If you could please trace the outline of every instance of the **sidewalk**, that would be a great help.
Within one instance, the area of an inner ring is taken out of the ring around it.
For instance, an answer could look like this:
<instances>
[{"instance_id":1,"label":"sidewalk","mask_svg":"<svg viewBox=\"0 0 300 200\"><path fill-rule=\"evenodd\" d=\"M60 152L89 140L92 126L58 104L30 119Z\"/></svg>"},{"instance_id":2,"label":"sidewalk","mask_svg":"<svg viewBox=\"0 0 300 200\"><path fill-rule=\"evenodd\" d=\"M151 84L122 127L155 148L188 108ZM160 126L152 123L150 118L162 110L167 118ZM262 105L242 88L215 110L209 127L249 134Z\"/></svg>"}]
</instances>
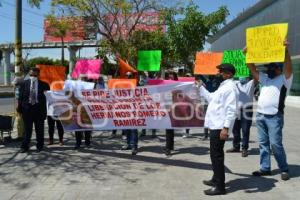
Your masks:
<instances>
[{"instance_id":1,"label":"sidewalk","mask_svg":"<svg viewBox=\"0 0 300 200\"><path fill-rule=\"evenodd\" d=\"M296 199L300 194L300 162L299 149L300 139L298 131L299 127L299 108L287 107L285 117L284 142L290 167L291 180L287 181L282 181L274 159L272 158L273 175L268 177L252 177L251 172L258 169L259 165L258 145L256 141L256 128L252 127L251 131L250 156L243 159L240 154L225 154L226 178L228 194L224 196L210 197L204 195L203 190L209 187L202 185L202 180L211 178L212 174L209 155L209 141L201 141L203 129L192 130L192 138L182 139L179 129L175 139L175 152L173 156L167 158L162 152L162 147L165 143L163 132L159 132L159 137L155 140L147 136L139 141L139 152L137 156L131 156L130 152L124 152L119 150L122 145L120 137L109 141L110 132L93 132L92 148L78 151L73 150L74 144L74 134L66 133L65 146L62 147L55 145L40 153L36 153L34 146L30 154L22 154L18 153L20 143L12 143L5 146L0 146L0 200L13 199L71 199L100 200L131 199L151 200L155 199L164 200L197 200L201 199L236 200L283 200ZM231 141L227 141L224 149L231 148Z\"/></svg>"},{"instance_id":2,"label":"sidewalk","mask_svg":"<svg viewBox=\"0 0 300 200\"><path fill-rule=\"evenodd\" d=\"M300 108L300 96L287 96L286 101L286 105L291 107Z\"/></svg>"}]
</instances>

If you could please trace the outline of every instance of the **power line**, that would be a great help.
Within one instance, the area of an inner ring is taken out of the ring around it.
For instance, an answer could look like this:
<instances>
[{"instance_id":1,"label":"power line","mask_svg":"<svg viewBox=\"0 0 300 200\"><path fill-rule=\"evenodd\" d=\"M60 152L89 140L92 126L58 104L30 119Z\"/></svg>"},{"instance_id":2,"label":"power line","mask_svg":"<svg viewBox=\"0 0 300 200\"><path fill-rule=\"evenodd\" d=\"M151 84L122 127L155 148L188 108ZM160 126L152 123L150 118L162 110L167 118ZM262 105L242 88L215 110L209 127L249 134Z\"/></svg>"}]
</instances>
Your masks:
<instances>
[{"instance_id":1,"label":"power line","mask_svg":"<svg viewBox=\"0 0 300 200\"><path fill-rule=\"evenodd\" d=\"M22 21L24 21L28 23L31 23L37 26L39 25L35 23L37 22L36 21L32 21L27 18L23 17L22 16ZM2 16L3 14L10 17L10 18L14 17L12 16L8 13L4 12L1 12Z\"/></svg>"},{"instance_id":2,"label":"power line","mask_svg":"<svg viewBox=\"0 0 300 200\"><path fill-rule=\"evenodd\" d=\"M23 23L37 28L42 29L44 28L42 27L37 25L30 22L29 22L22 20ZM4 15L0 13L0 16L4 17L6 19L15 20L13 21L17 20L15 18L10 16Z\"/></svg>"},{"instance_id":3,"label":"power line","mask_svg":"<svg viewBox=\"0 0 300 200\"><path fill-rule=\"evenodd\" d=\"M24 11L35 15L44 17L45 16L41 14L33 11L31 10L26 8L22 8L23 11L24 9ZM12 3L5 1L3 1L3 3L12 7L16 7L16 5Z\"/></svg>"}]
</instances>

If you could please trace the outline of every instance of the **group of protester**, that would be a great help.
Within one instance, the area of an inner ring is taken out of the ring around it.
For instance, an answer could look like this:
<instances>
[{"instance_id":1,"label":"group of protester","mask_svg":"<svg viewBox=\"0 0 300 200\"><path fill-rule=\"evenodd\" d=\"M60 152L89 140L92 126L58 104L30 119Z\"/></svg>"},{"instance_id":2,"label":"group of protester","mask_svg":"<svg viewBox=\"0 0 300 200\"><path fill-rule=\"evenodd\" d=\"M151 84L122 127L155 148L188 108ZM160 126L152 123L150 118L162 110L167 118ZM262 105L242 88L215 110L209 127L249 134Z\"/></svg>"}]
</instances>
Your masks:
<instances>
[{"instance_id":1,"label":"group of protester","mask_svg":"<svg viewBox=\"0 0 300 200\"><path fill-rule=\"evenodd\" d=\"M271 162L270 157L272 152L281 171L281 176L282 180L289 180L289 170L286 156L282 141L282 135L284 108L284 100L291 86L293 76L292 73L292 65L287 43L286 44L286 55L284 63L272 63L265 65L266 69L264 72L257 71L257 66L251 63L247 64L252 74L252 80L242 78L236 81L233 78L235 74L235 67L230 64L222 64L218 66L219 72L219 76L212 76L196 78L195 85L199 90L200 95L206 99L207 103L205 121L205 139L210 137L210 156L212 164L213 174L212 179L203 181L204 184L213 187L204 191L206 195L221 195L226 193L225 186L224 145L232 129L233 137L233 147L227 150L228 153L239 152L242 150L242 157L248 157L249 139L250 129L252 122L254 89L258 83L260 86L260 95L257 104L257 113L256 124L258 132L258 138L260 153L260 169L253 172L253 176L264 176L271 175ZM25 130L24 137L21 147L21 153L29 151L33 124L35 127L37 143L37 151L42 151L44 144L44 122L46 118L48 119L49 133L49 145L53 144L54 125L56 124L58 132L60 145L64 145L63 140L63 127L59 120L54 119L47 115L46 100L44 92L49 90L49 86L44 82L38 79L39 73L38 69L34 68L29 71L29 78L21 83L19 91L17 111L23 118ZM131 130L123 130L122 134L126 136L127 143L121 150L131 150L133 155L137 154L138 150L138 129ZM164 149L165 155L170 155L172 150L174 150L174 129L169 129L165 131L166 135L166 145ZM83 135L84 133L86 146L90 146L91 131L85 131L83 132L75 132L76 140L76 144L75 149L80 148ZM165 79L178 80L176 72L170 71L165 75ZM101 77L94 88L101 89L105 88L104 80ZM146 85L145 77L139 80L139 85ZM156 137L156 130L152 130L152 136ZM132 73L127 73L127 78L132 78ZM115 137L117 131L113 131L111 137ZM155 78L152 73L148 78ZM145 135L146 130L142 130L142 135ZM186 130L186 136L190 130Z\"/></svg>"}]
</instances>

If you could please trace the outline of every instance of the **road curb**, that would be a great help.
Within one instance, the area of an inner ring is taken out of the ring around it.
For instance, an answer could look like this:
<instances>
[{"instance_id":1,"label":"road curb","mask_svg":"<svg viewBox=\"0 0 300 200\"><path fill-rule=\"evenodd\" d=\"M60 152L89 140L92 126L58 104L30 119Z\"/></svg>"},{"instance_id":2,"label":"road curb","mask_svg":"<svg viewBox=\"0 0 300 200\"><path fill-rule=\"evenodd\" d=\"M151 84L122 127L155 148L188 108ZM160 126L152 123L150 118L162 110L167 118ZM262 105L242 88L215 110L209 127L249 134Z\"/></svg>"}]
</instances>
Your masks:
<instances>
[{"instance_id":1,"label":"road curb","mask_svg":"<svg viewBox=\"0 0 300 200\"><path fill-rule=\"evenodd\" d=\"M0 94L0 98L10 98L15 96L14 92L1 92Z\"/></svg>"}]
</instances>

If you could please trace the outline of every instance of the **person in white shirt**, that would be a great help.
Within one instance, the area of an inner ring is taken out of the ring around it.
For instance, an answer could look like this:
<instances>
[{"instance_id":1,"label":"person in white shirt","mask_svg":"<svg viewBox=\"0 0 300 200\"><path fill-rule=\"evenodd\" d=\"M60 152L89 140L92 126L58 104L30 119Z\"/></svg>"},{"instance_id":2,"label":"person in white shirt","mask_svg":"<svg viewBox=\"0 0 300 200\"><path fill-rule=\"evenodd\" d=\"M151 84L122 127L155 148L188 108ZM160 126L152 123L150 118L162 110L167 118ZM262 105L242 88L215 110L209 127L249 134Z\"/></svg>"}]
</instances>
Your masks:
<instances>
[{"instance_id":1,"label":"person in white shirt","mask_svg":"<svg viewBox=\"0 0 300 200\"><path fill-rule=\"evenodd\" d=\"M218 66L220 75L222 75L223 81L215 92L211 93L202 85L201 81L196 81L195 83L198 88L199 86L200 95L206 99L208 103L208 107L206 113L204 126L208 128L210 132L210 155L212 164L213 172L213 176L211 180L204 180L203 182L205 185L212 186L212 188L203 192L207 195L221 195L226 193L225 186L225 177L224 154L224 148L225 140L228 139L229 133L229 129L232 128L234 122L236 117L238 98L238 93L233 77L235 73L235 69L233 65L229 64L222 64Z\"/></svg>"},{"instance_id":2,"label":"person in white shirt","mask_svg":"<svg viewBox=\"0 0 300 200\"><path fill-rule=\"evenodd\" d=\"M271 175L271 148L281 172L281 180L289 180L289 171L285 151L282 142L282 130L284 122L284 104L286 96L291 86L293 77L291 57L288 51L288 42L285 42L286 50L284 68L282 63L271 63L265 66L267 67L267 73L258 72L255 65L251 63L247 64L254 78L260 82L261 86L261 90L257 107L257 125L260 154L260 169L251 173L255 176L262 176Z\"/></svg>"},{"instance_id":3,"label":"person in white shirt","mask_svg":"<svg viewBox=\"0 0 300 200\"><path fill-rule=\"evenodd\" d=\"M227 150L226 152L229 153L240 152L241 134L241 129L242 131L242 157L247 157L248 155L249 142L250 130L252 124L253 108L253 101L256 82L253 78L249 82L247 77L241 77L238 82L236 80L236 85L239 93L238 110L238 115L235 121L232 132L233 132L233 147Z\"/></svg>"}]
</instances>

